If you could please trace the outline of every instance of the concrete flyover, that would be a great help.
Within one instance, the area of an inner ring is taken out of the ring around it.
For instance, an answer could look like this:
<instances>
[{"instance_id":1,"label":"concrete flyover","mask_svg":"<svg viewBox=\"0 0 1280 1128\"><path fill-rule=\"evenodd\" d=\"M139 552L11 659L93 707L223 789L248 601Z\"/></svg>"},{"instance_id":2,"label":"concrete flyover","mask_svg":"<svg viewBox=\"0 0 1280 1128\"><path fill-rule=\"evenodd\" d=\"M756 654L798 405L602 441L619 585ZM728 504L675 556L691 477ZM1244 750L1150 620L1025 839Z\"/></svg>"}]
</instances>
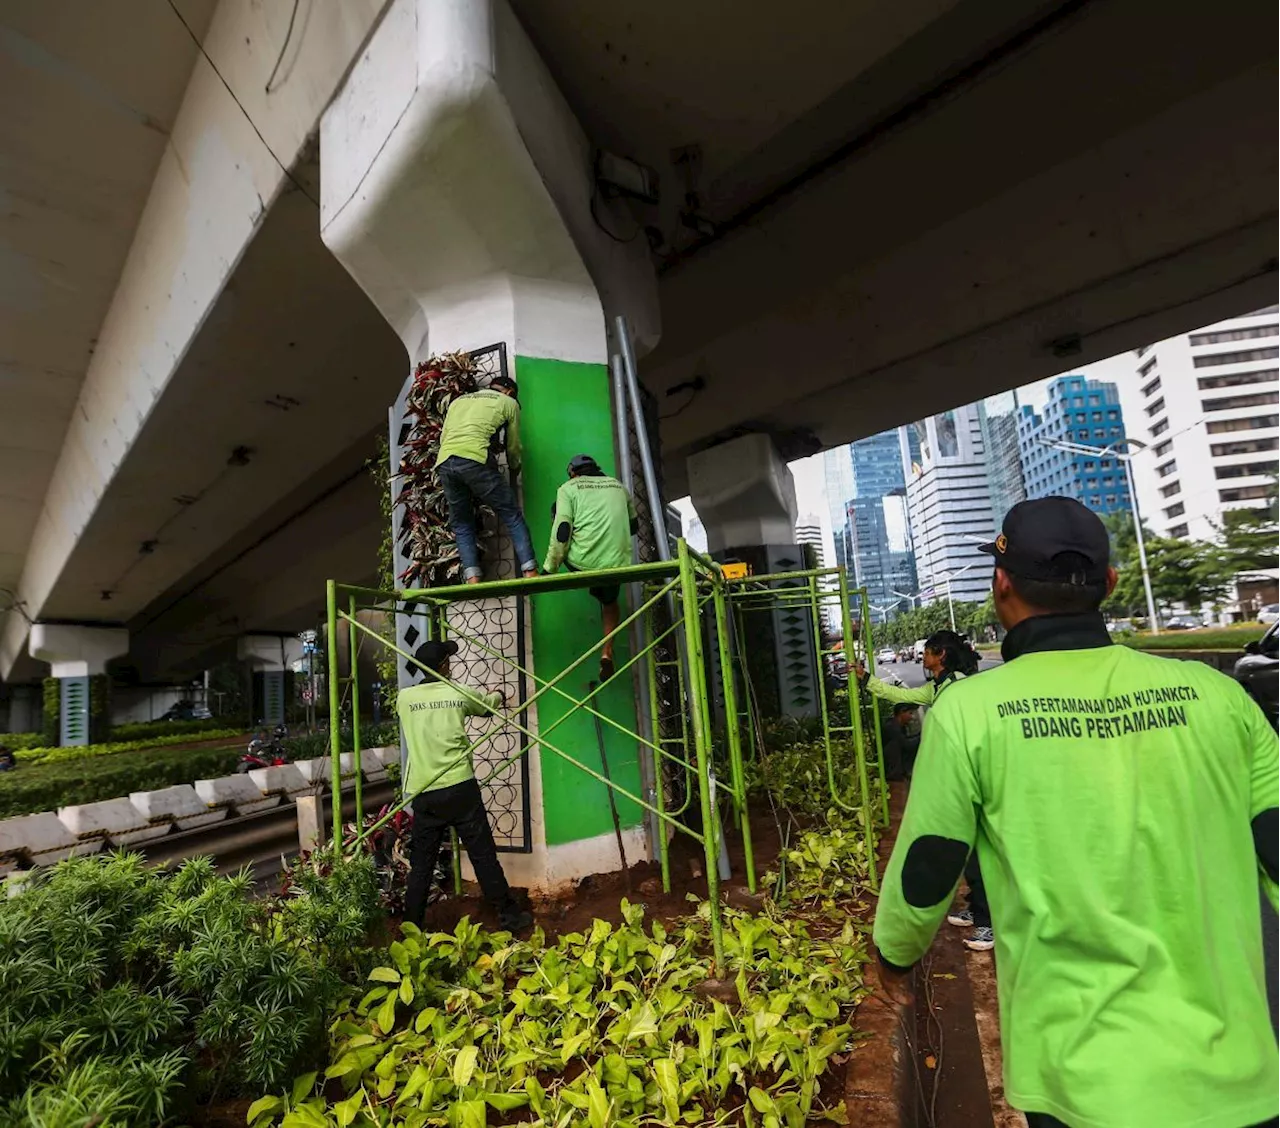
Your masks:
<instances>
[{"instance_id":1,"label":"concrete flyover","mask_svg":"<svg viewBox=\"0 0 1280 1128\"><path fill-rule=\"evenodd\" d=\"M663 465L671 492L685 491L687 456L735 435L763 431L787 459L1276 300L1275 5L1236 0L1212 9L1117 0L922 0L583 4L566 0L440 0L475 16L504 99L484 109L503 150L475 149L465 182L487 188L430 212L413 233L414 272L401 291L550 267L524 240L556 238L562 273L593 294L600 326L624 312L640 329L642 377L660 402ZM314 625L325 575L372 579L381 519L365 466L414 350L375 276L344 252L345 269L322 242L320 202L341 186L322 182L321 116L339 98L356 135L393 137L397 111L445 75L447 43L393 71L360 64L387 44L387 27L416 36L428 14L421 0L110 0L9 0L0 18L0 514L0 676L16 682L45 672L27 650L31 622L128 628L131 662L145 679L185 672L234 651L239 635ZM596 148L632 157L660 174L659 205L609 198L592 184ZM425 125L415 144L461 158L477 118L462 113ZM423 162L423 200L440 201L450 166ZM519 191L492 181L517 169Z\"/></svg>"}]
</instances>

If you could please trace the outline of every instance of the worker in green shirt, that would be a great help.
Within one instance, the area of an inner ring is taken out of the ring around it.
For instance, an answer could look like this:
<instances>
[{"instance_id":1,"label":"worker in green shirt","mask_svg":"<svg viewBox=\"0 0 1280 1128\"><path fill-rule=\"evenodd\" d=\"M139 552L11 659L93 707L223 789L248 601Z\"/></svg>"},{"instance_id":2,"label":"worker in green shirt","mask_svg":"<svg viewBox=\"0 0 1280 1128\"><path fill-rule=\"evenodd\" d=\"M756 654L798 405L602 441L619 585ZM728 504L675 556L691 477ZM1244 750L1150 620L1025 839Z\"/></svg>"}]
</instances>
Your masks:
<instances>
[{"instance_id":1,"label":"worker in green shirt","mask_svg":"<svg viewBox=\"0 0 1280 1128\"><path fill-rule=\"evenodd\" d=\"M971 676L979 671L980 657L966 638L950 630L935 631L926 641L921 663L927 678L922 686L913 688L892 685L874 676L869 676L865 666L860 660L856 667L858 680L872 695L892 704L932 705L937 695L945 686L958 679Z\"/></svg>"},{"instance_id":2,"label":"worker in green shirt","mask_svg":"<svg viewBox=\"0 0 1280 1128\"><path fill-rule=\"evenodd\" d=\"M580 454L571 459L567 471L569 479L558 490L553 518L551 539L543 566L544 573L553 574L563 562L573 571L592 571L622 567L632 563L632 539L639 527L633 499L621 482L604 474L592 455ZM614 672L612 633L620 621L619 583L607 583L587 589L601 605L605 640L600 661L600 681L607 680Z\"/></svg>"},{"instance_id":3,"label":"worker in green shirt","mask_svg":"<svg viewBox=\"0 0 1280 1128\"><path fill-rule=\"evenodd\" d=\"M508 376L498 376L484 389L459 396L451 402L446 413L436 460L437 474L444 493L466 583L479 583L482 573L476 530L475 503L489 505L510 534L518 563L525 578L537 575L536 561L529 531L513 489L498 468L496 457L504 434L507 463L512 475L518 474L521 466L520 417L516 382Z\"/></svg>"},{"instance_id":4,"label":"worker in green shirt","mask_svg":"<svg viewBox=\"0 0 1280 1128\"><path fill-rule=\"evenodd\" d=\"M1006 630L1004 665L952 687L936 701L928 719L904 818L885 876L873 934L890 990L929 947L972 847L980 854L994 918L1006 1094L1034 1128L1240 1128L1276 1121L1277 1055L1265 994L1258 883L1275 904L1280 763L1275 733L1260 710L1235 681L1200 662L1171 660L1111 643L1098 608L1115 584L1107 533L1098 517L1074 500L1052 496L1012 507L994 543L993 605Z\"/></svg>"},{"instance_id":5,"label":"worker in green shirt","mask_svg":"<svg viewBox=\"0 0 1280 1128\"><path fill-rule=\"evenodd\" d=\"M424 682L399 690L396 709L403 729L408 756L403 793L412 796L413 823L410 846L410 871L407 884L405 920L420 926L445 833L453 827L465 848L487 902L495 910L503 928L517 932L533 923L531 914L521 910L510 889L501 866L471 759L471 740L465 729L466 718L493 714L503 706L502 694L472 691L450 683L450 658L458 652L457 642L430 642L419 648L414 660L426 673Z\"/></svg>"},{"instance_id":6,"label":"worker in green shirt","mask_svg":"<svg viewBox=\"0 0 1280 1128\"><path fill-rule=\"evenodd\" d=\"M947 687L978 672L981 658L968 640L954 631L944 629L935 632L925 641L922 665L927 676L924 685L916 688L894 686L868 675L861 662L857 668L858 678L873 695L892 703L931 706ZM961 939L966 947L975 951L990 951L996 946L990 910L977 851L971 851L963 872L968 887L967 906L947 914L947 923L970 931Z\"/></svg>"}]
</instances>

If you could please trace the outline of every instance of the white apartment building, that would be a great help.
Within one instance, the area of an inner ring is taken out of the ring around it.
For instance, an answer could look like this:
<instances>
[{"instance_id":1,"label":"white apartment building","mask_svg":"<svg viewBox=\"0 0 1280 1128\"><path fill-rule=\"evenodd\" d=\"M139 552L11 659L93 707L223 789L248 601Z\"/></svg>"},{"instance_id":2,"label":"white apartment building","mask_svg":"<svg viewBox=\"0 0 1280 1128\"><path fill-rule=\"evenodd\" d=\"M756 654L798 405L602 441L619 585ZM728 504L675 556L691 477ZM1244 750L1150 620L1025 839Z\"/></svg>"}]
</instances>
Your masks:
<instances>
[{"instance_id":1,"label":"white apartment building","mask_svg":"<svg viewBox=\"0 0 1280 1128\"><path fill-rule=\"evenodd\" d=\"M1274 489L1280 431L1280 307L1270 306L1136 351L1133 376L1118 381L1128 434L1149 444L1131 460L1143 520L1160 536L1213 539L1222 510L1262 505Z\"/></svg>"},{"instance_id":2,"label":"white apartment building","mask_svg":"<svg viewBox=\"0 0 1280 1128\"><path fill-rule=\"evenodd\" d=\"M796 544L801 545L811 545L816 553L816 562L818 567L825 567L825 558L822 529L819 517L814 514L804 514L796 521L795 530Z\"/></svg>"},{"instance_id":3,"label":"white apartment building","mask_svg":"<svg viewBox=\"0 0 1280 1128\"><path fill-rule=\"evenodd\" d=\"M979 544L991 541L996 533L980 416L976 405L966 405L899 429L899 441L907 487L907 506L923 604L947 599L949 581L952 599L981 603L990 591L992 559L978 551ZM913 461L910 447L912 429L919 440L920 462Z\"/></svg>"}]
</instances>

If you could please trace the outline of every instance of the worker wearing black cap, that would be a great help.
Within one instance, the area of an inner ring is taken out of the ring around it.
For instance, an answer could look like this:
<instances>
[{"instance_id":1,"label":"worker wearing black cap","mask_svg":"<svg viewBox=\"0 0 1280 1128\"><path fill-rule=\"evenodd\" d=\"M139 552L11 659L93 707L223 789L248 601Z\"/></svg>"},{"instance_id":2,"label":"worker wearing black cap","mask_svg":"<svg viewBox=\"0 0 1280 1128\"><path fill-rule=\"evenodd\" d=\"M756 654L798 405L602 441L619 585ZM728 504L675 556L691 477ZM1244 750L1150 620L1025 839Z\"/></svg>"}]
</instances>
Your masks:
<instances>
[{"instance_id":1,"label":"worker wearing black cap","mask_svg":"<svg viewBox=\"0 0 1280 1128\"><path fill-rule=\"evenodd\" d=\"M592 571L622 567L632 563L632 539L639 527L633 499L619 480L604 474L592 455L580 454L571 459L567 467L568 479L558 490L552 525L552 535L542 570L548 574L555 572L563 562L573 571ZM588 588L589 594L601 604L604 635L608 636L617 628L620 618L619 598L620 584L604 583ZM607 636L601 651L600 678L603 682L614 674L613 639Z\"/></svg>"},{"instance_id":2,"label":"worker wearing black cap","mask_svg":"<svg viewBox=\"0 0 1280 1128\"><path fill-rule=\"evenodd\" d=\"M493 714L504 704L501 693L470 691L450 683L450 658L459 651L456 642L426 642L415 654L415 662L425 671L425 681L398 691L397 708L409 754L403 792L412 796L413 822L405 920L421 926L431 882L445 834L452 826L466 850L487 902L497 913L503 927L517 932L532 923L532 916L518 907L500 864L470 756L471 741L465 729L466 718Z\"/></svg>"},{"instance_id":3,"label":"worker wearing black cap","mask_svg":"<svg viewBox=\"0 0 1280 1128\"><path fill-rule=\"evenodd\" d=\"M479 583L482 573L476 530L475 506L478 502L491 508L510 534L518 565L526 578L537 574L531 537L512 486L504 478L497 465L496 453L504 438L509 472L517 475L521 469L520 411L516 381L506 375L496 377L487 388L459 396L448 405L436 459L437 474L445 497L466 583Z\"/></svg>"},{"instance_id":4,"label":"worker wearing black cap","mask_svg":"<svg viewBox=\"0 0 1280 1128\"><path fill-rule=\"evenodd\" d=\"M1098 517L1072 499L1053 497L1020 503L1008 512L998 539L983 548L994 557L993 604L1005 629L1004 665L952 687L930 711L901 828L885 876L873 934L890 986L925 953L947 909L971 848L980 855L994 921L1006 1094L1033 1127L1063 1125L1093 1128L1238 1128L1276 1121L1277 1059L1265 993L1258 884L1275 904L1280 761L1269 721L1236 682L1205 664L1170 660L1111 643L1098 608L1115 585L1106 531Z\"/></svg>"}]
</instances>

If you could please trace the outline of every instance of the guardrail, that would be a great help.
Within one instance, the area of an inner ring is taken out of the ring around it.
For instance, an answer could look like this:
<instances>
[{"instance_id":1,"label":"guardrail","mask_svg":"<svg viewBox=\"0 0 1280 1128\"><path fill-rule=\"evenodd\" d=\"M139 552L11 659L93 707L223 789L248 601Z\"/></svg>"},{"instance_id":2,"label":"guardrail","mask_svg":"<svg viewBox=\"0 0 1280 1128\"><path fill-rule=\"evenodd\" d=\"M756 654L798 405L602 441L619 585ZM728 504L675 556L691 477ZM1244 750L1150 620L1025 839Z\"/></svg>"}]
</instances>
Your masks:
<instances>
[{"instance_id":1,"label":"guardrail","mask_svg":"<svg viewBox=\"0 0 1280 1128\"><path fill-rule=\"evenodd\" d=\"M173 864L192 857L207 856L213 858L218 873L231 873L248 866L257 882L267 881L282 872L288 860L300 852L296 803L288 802L283 805L187 831L180 831L131 847L152 863ZM365 803L376 808L394 801L394 786L385 780L377 783L365 781L363 794ZM342 819L347 821L356 817L355 789L344 790L342 797ZM332 804L329 793L322 797L320 827L328 826L332 815Z\"/></svg>"}]
</instances>

